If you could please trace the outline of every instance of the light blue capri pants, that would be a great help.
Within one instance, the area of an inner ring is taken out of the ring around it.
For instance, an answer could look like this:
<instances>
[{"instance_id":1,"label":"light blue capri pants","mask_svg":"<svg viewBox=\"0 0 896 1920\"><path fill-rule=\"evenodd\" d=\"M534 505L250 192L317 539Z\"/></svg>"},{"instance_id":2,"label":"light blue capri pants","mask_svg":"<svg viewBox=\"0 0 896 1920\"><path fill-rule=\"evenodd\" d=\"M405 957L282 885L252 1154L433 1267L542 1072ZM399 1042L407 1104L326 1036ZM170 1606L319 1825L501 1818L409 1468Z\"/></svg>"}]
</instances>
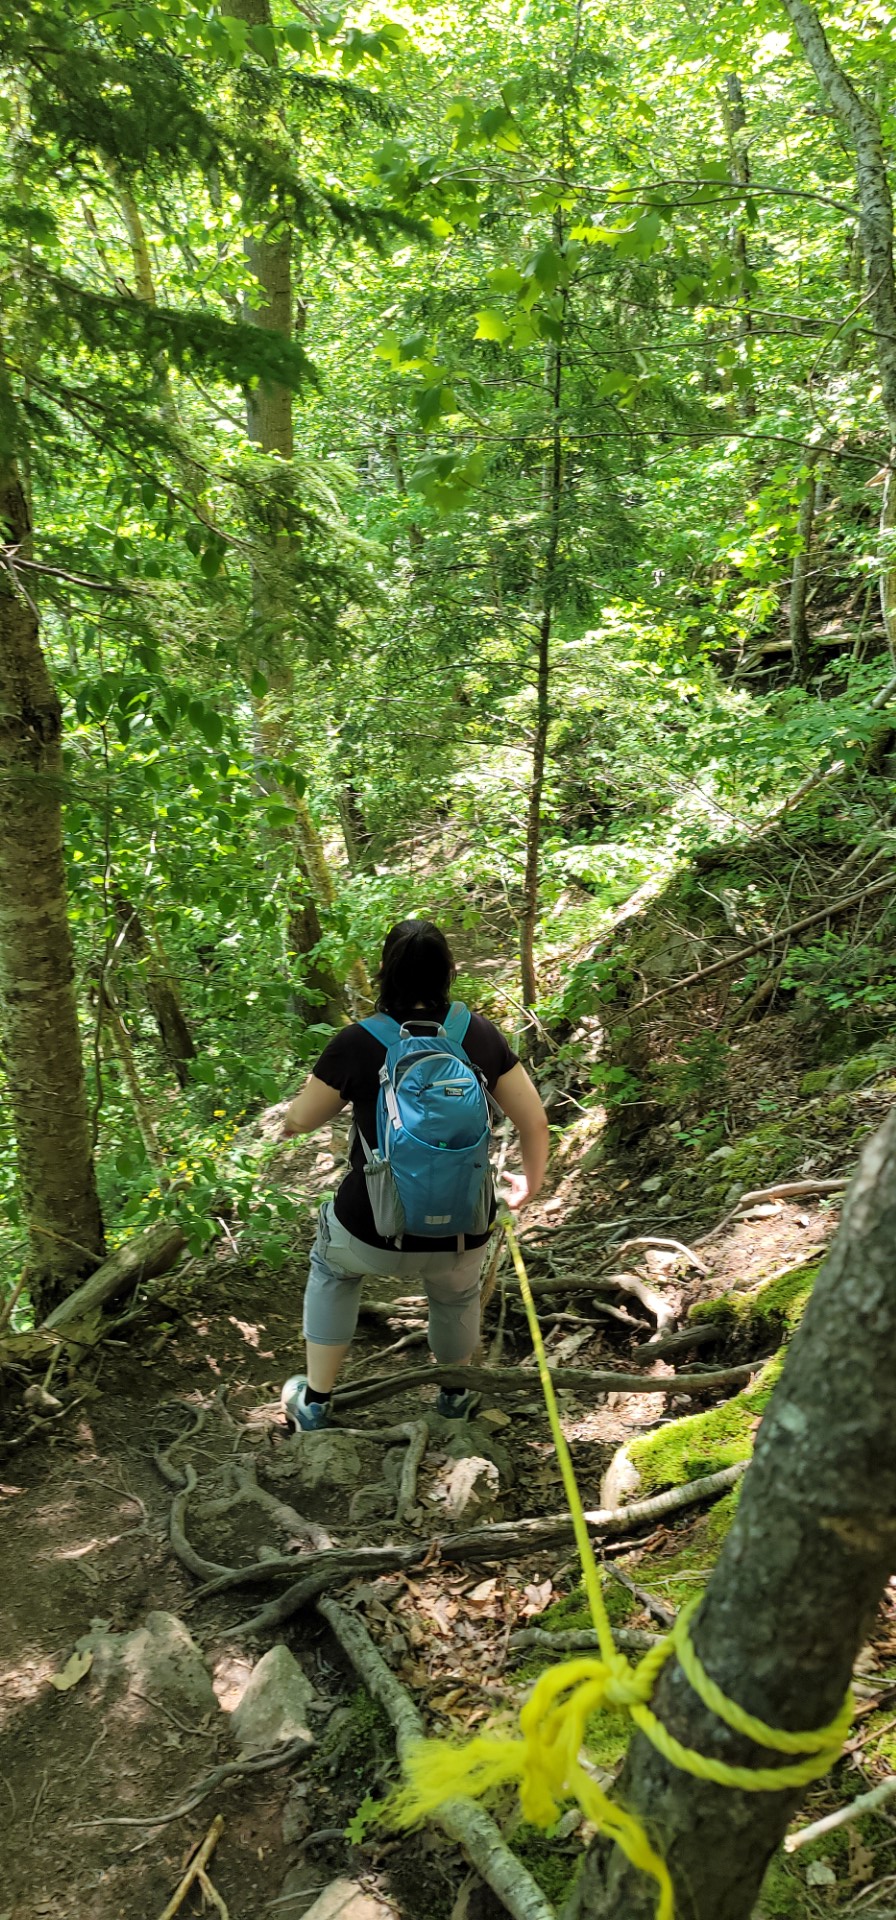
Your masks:
<instances>
[{"instance_id":1,"label":"light blue capri pants","mask_svg":"<svg viewBox=\"0 0 896 1920\"><path fill-rule=\"evenodd\" d=\"M320 1207L304 1302L303 1329L306 1340L322 1345L349 1345L355 1332L364 1275L419 1281L429 1302L429 1346L437 1362L448 1366L469 1359L479 1341L479 1303L481 1270L487 1249L485 1245L461 1251L407 1251L376 1248L349 1233L336 1217L332 1201Z\"/></svg>"}]
</instances>

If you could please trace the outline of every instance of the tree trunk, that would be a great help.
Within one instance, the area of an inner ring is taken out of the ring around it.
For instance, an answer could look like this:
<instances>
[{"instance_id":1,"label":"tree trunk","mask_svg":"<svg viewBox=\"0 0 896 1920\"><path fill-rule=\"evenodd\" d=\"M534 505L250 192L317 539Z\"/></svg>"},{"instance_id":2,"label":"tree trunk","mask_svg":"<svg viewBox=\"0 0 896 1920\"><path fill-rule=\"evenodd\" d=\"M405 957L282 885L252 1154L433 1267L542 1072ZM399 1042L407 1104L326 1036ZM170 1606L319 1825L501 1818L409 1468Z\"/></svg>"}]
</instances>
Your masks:
<instances>
[{"instance_id":1,"label":"tree trunk","mask_svg":"<svg viewBox=\"0 0 896 1920\"><path fill-rule=\"evenodd\" d=\"M895 1111L866 1146L846 1201L842 1225L822 1270L759 1432L739 1507L692 1628L693 1644L706 1671L727 1696L771 1725L796 1731L824 1727L838 1711L896 1555L896 1121ZM634 1735L618 1795L642 1819L671 1870L678 1920L749 1920L766 1868L803 1794L797 1791L761 1795L719 1788L669 1766L642 1735ZM664 1668L653 1706L679 1741L738 1765L775 1765L775 1758L722 1726L698 1700L674 1659ZM655 1920L656 1886L600 1841L589 1852L574 1911L590 1920Z\"/></svg>"},{"instance_id":2,"label":"tree trunk","mask_svg":"<svg viewBox=\"0 0 896 1920\"><path fill-rule=\"evenodd\" d=\"M798 515L797 548L794 556L789 607L789 631L795 678L804 686L808 684L811 668L811 642L806 613L807 593L816 502L816 489L815 468L818 457L817 450L809 449L803 466L808 469Z\"/></svg>"},{"instance_id":3,"label":"tree trunk","mask_svg":"<svg viewBox=\"0 0 896 1920\"><path fill-rule=\"evenodd\" d=\"M101 1260L104 1236L96 1187L76 999L62 844L61 706L41 651L37 612L7 568L0 571L0 1001L6 1074L27 1228L30 1288L41 1312L52 1305ZM30 528L25 496L16 468L9 459L0 470L0 519L10 555L30 547Z\"/></svg>"},{"instance_id":4,"label":"tree trunk","mask_svg":"<svg viewBox=\"0 0 896 1920\"><path fill-rule=\"evenodd\" d=\"M563 475L561 417L563 366L562 348L559 344L551 349L548 385L551 413L551 451L546 476L547 539L544 556L541 601L538 623L535 732L533 742L531 782L527 815L526 850L520 941L521 986L523 1006L530 1007L536 1002L538 989L534 952L538 907L542 801L547 740L550 717L550 647L559 542Z\"/></svg>"},{"instance_id":5,"label":"tree trunk","mask_svg":"<svg viewBox=\"0 0 896 1920\"><path fill-rule=\"evenodd\" d=\"M864 255L869 306L872 314L883 403L891 445L896 444L896 283L893 254L893 210L878 114L860 96L834 58L818 15L804 0L780 0L791 21L805 55L844 130L855 155L862 246Z\"/></svg>"},{"instance_id":6,"label":"tree trunk","mask_svg":"<svg viewBox=\"0 0 896 1920\"><path fill-rule=\"evenodd\" d=\"M880 525L881 549L881 571L879 587L880 604L891 662L896 666L896 446L890 452L883 492Z\"/></svg>"},{"instance_id":7,"label":"tree trunk","mask_svg":"<svg viewBox=\"0 0 896 1920\"><path fill-rule=\"evenodd\" d=\"M101 989L103 995L102 1012L111 1034L131 1101L139 1133L149 1162L157 1176L160 1188L164 1191L170 1183L166 1159L158 1138L154 1115L142 1087L125 1025L118 1006L109 988Z\"/></svg>"},{"instance_id":8,"label":"tree trunk","mask_svg":"<svg viewBox=\"0 0 896 1920\"><path fill-rule=\"evenodd\" d=\"M166 965L157 951L136 910L124 895L115 895L115 909L123 939L139 968L147 999L157 1025L164 1053L182 1088L187 1084L189 1062L196 1057L196 1049Z\"/></svg>"},{"instance_id":9,"label":"tree trunk","mask_svg":"<svg viewBox=\"0 0 896 1920\"><path fill-rule=\"evenodd\" d=\"M366 823L359 794L351 779L345 779L339 789L337 803L350 867L354 871L366 871L372 867L373 861L370 831Z\"/></svg>"},{"instance_id":10,"label":"tree trunk","mask_svg":"<svg viewBox=\"0 0 896 1920\"><path fill-rule=\"evenodd\" d=\"M742 206L733 216L731 228L731 247L735 268L740 285L740 310L737 324L742 347L742 365L751 375L750 383L738 396L739 410L745 418L756 418L756 403L752 383L752 370L749 354L753 328L746 231ZM731 174L734 182L744 187L750 187L750 171L746 117L743 92L739 76L733 72L726 75L722 100L722 113L728 143Z\"/></svg>"}]
</instances>

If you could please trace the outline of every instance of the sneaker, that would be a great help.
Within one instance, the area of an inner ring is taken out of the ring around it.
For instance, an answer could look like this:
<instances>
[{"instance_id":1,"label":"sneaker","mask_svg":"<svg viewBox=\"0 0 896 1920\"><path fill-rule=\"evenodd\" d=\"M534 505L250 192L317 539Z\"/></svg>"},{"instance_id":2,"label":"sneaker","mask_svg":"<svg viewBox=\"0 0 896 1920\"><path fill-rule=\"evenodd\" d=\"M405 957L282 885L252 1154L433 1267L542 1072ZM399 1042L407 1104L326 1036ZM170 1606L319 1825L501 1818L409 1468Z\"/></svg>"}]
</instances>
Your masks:
<instances>
[{"instance_id":1,"label":"sneaker","mask_svg":"<svg viewBox=\"0 0 896 1920\"><path fill-rule=\"evenodd\" d=\"M437 1415L443 1418L454 1420L466 1418L475 1410L479 1403L480 1396L472 1391L465 1389L452 1391L443 1389L439 1393L435 1409Z\"/></svg>"},{"instance_id":2,"label":"sneaker","mask_svg":"<svg viewBox=\"0 0 896 1920\"><path fill-rule=\"evenodd\" d=\"M285 1383L281 1395L281 1408L288 1426L294 1431L320 1431L329 1425L329 1402L305 1401L306 1376L293 1376Z\"/></svg>"}]
</instances>

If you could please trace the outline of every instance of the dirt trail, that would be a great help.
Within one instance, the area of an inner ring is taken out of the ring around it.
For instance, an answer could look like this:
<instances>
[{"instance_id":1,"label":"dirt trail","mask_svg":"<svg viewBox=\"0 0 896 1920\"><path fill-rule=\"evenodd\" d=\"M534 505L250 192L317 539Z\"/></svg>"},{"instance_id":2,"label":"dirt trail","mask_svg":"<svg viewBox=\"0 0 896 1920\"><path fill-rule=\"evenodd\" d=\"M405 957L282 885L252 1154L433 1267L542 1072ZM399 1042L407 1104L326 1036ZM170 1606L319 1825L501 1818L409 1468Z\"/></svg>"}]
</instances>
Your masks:
<instances>
[{"instance_id":1,"label":"dirt trail","mask_svg":"<svg viewBox=\"0 0 896 1920\"><path fill-rule=\"evenodd\" d=\"M152 1462L159 1448L180 1477L192 1465L199 1483L187 1502L184 1529L194 1550L214 1564L246 1566L273 1553L301 1555L327 1535L341 1544L418 1543L460 1527L560 1511L563 1499L536 1378L524 1398L484 1405L469 1428L432 1420L433 1390L402 1391L402 1372L425 1356L422 1311L397 1285L371 1284L377 1319L363 1318L347 1379L394 1369L395 1397L357 1416L358 1435L337 1434L318 1471L305 1438L288 1440L275 1401L295 1358L304 1260L276 1279L246 1270L223 1250L187 1288L173 1278L153 1325L106 1349L99 1381L49 1434L0 1457L0 1522L3 1534L0 1721L2 1920L160 1920L192 1848L219 1812L225 1825L209 1870L232 1920L297 1919L338 1873L361 1878L406 1920L450 1915L465 1873L458 1851L429 1833L398 1843L384 1835L352 1848L342 1831L367 1792L379 1792L393 1773L393 1740L312 1606L258 1642L235 1631L275 1590L254 1585L195 1602L197 1582L175 1558L168 1535L175 1491ZM434 1730L473 1728L522 1697L508 1649L510 1632L534 1619L575 1580L570 1554L520 1551L513 1559L432 1567L363 1583L351 1601ZM274 1640L294 1651L306 1679L307 1750L287 1768L221 1785L185 1818L147 1826L90 1823L150 1817L177 1806L194 1783L240 1749L228 1711L239 1699L254 1663ZM697 1297L792 1262L830 1233L830 1214L786 1204L774 1215L735 1226L702 1251L707 1274L647 1251L637 1269L679 1314ZM657 1396L564 1397L563 1412L586 1506L599 1505L602 1476L617 1445L669 1413ZM581 1293L542 1301L545 1326L556 1355L576 1335L575 1366L622 1368L651 1333L652 1319L627 1301L628 1322L599 1315ZM549 1200L527 1218L526 1239L535 1279L590 1267L606 1234L597 1211L560 1221ZM141 1640L109 1647L100 1632L93 1667L66 1692L53 1689L77 1641L99 1621L111 1635L134 1635L159 1613L176 1616L195 1639L196 1655L181 1646L171 1672ZM427 1452L406 1520L394 1512L406 1448L376 1438L385 1426L419 1419L430 1416ZM310 1198L332 1186L336 1164L325 1137L285 1151L279 1177ZM525 1366L528 1344L506 1282L490 1306L487 1342L503 1320L504 1364ZM297 1537L291 1520L236 1494L235 1468L247 1472L311 1531ZM493 1896L478 1894L469 1914L498 1914ZM198 1912L198 1894L189 1894L182 1912Z\"/></svg>"}]
</instances>

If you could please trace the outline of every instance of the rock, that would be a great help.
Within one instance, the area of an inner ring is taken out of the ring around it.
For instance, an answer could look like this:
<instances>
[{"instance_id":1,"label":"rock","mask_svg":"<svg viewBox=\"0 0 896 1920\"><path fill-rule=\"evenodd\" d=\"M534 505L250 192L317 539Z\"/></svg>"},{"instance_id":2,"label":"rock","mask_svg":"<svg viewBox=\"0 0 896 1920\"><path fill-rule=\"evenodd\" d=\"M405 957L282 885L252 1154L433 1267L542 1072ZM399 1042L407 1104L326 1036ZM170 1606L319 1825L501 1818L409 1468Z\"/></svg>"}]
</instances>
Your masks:
<instances>
[{"instance_id":1,"label":"rock","mask_svg":"<svg viewBox=\"0 0 896 1920\"><path fill-rule=\"evenodd\" d=\"M93 1656L92 1676L103 1688L120 1675L126 1678L128 1688L177 1708L190 1720L219 1713L218 1702L202 1654L183 1623L173 1614L159 1611L148 1614L144 1625L127 1634L110 1633L102 1621L93 1622L90 1632L76 1642L76 1651L89 1650Z\"/></svg>"},{"instance_id":2,"label":"rock","mask_svg":"<svg viewBox=\"0 0 896 1920\"><path fill-rule=\"evenodd\" d=\"M617 1449L601 1481L600 1494L600 1507L612 1512L624 1505L629 1497L637 1494L641 1483L641 1477L623 1445Z\"/></svg>"},{"instance_id":3,"label":"rock","mask_svg":"<svg viewBox=\"0 0 896 1920\"><path fill-rule=\"evenodd\" d=\"M395 1920L396 1908L365 1891L357 1882L339 1879L330 1884L310 1908L306 1910L303 1920ZM291 1890L286 1885L283 1891L287 1893Z\"/></svg>"},{"instance_id":4,"label":"rock","mask_svg":"<svg viewBox=\"0 0 896 1920\"><path fill-rule=\"evenodd\" d=\"M469 1518L475 1520L495 1514L500 1492L500 1479L497 1467L492 1460L474 1455L459 1459L441 1469L433 1482L430 1497L444 1504L446 1515L449 1519Z\"/></svg>"},{"instance_id":5,"label":"rock","mask_svg":"<svg viewBox=\"0 0 896 1920\"><path fill-rule=\"evenodd\" d=\"M353 1494L349 1508L349 1519L354 1524L362 1524L367 1521L393 1517L396 1505L395 1491L389 1486L370 1485L359 1489Z\"/></svg>"},{"instance_id":6,"label":"rock","mask_svg":"<svg viewBox=\"0 0 896 1920\"><path fill-rule=\"evenodd\" d=\"M303 1839L311 1830L313 1823L311 1813L307 1803L308 1785L307 1781L296 1781L293 1785L282 1811L281 1820L281 1835L285 1845L294 1845Z\"/></svg>"},{"instance_id":7,"label":"rock","mask_svg":"<svg viewBox=\"0 0 896 1920\"><path fill-rule=\"evenodd\" d=\"M304 1739L310 1748L314 1740L307 1723L308 1709L315 1696L313 1687L285 1645L277 1644L268 1651L253 1669L238 1705L232 1710L231 1719L241 1754L251 1754L297 1739Z\"/></svg>"},{"instance_id":8,"label":"rock","mask_svg":"<svg viewBox=\"0 0 896 1920\"><path fill-rule=\"evenodd\" d=\"M278 1480L287 1480L307 1493L320 1489L357 1488L361 1472L361 1462L355 1440L349 1435L333 1429L319 1432L294 1434L281 1447L279 1460L265 1469L267 1475Z\"/></svg>"}]
</instances>

